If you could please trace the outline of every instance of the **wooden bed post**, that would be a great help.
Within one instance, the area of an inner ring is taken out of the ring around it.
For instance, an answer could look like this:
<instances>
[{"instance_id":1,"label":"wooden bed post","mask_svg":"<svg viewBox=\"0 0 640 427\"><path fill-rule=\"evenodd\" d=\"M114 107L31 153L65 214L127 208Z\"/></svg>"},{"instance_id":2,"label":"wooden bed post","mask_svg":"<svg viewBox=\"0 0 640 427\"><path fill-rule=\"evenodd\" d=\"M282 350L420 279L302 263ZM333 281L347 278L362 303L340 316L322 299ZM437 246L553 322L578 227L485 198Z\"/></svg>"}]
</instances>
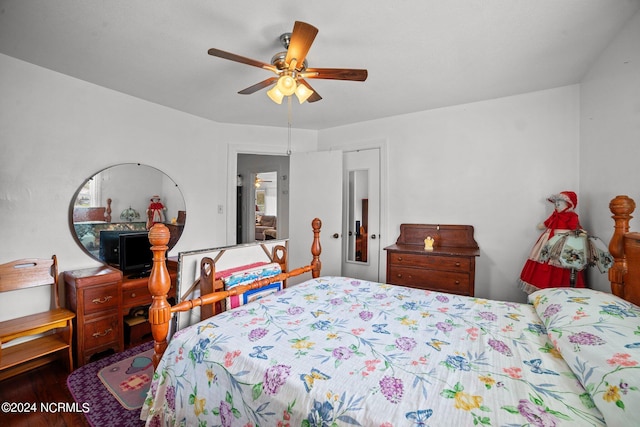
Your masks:
<instances>
[{"instance_id":1,"label":"wooden bed post","mask_svg":"<svg viewBox=\"0 0 640 427\"><path fill-rule=\"evenodd\" d=\"M111 215L112 211L111 207L112 199L108 197L106 201L107 203L105 214L105 220L107 223L111 223L111 219L112 219Z\"/></svg>"},{"instance_id":2,"label":"wooden bed post","mask_svg":"<svg viewBox=\"0 0 640 427\"><path fill-rule=\"evenodd\" d=\"M609 281L611 282L611 290L614 295L624 298L624 277L627 271L627 261L624 252L624 235L629 232L629 222L632 217L631 214L635 209L635 203L632 199L625 195L619 195L610 201L609 208L613 214L612 218L615 220L614 233L609 244L609 251L614 259L614 263L608 272Z\"/></svg>"},{"instance_id":3,"label":"wooden bed post","mask_svg":"<svg viewBox=\"0 0 640 427\"><path fill-rule=\"evenodd\" d=\"M313 230L313 240L311 248L311 252L313 256L311 263L312 269L312 277L316 278L320 276L321 268L320 253L321 255L320 231L322 224L321 220L318 218L314 218L311 223Z\"/></svg>"},{"instance_id":4,"label":"wooden bed post","mask_svg":"<svg viewBox=\"0 0 640 427\"><path fill-rule=\"evenodd\" d=\"M171 315L171 307L167 300L167 295L170 289L171 283L170 275L166 266L165 257L170 237L170 233L167 227L161 223L157 223L152 226L149 232L149 240L151 244L151 250L153 253L153 264L149 280L148 287L152 297L152 303L149 309L149 321L151 326L155 349L153 359L154 369L156 368L167 346L167 337L169 330Z\"/></svg>"}]
</instances>

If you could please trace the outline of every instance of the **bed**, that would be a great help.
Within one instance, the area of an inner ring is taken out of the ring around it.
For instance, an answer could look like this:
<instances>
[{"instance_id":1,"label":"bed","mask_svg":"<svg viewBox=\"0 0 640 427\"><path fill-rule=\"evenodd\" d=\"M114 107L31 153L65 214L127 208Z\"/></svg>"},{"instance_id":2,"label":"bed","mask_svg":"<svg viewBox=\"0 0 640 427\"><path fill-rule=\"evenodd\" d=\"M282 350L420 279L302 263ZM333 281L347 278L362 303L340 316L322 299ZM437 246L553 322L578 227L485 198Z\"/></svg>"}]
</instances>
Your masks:
<instances>
[{"instance_id":1,"label":"bed","mask_svg":"<svg viewBox=\"0 0 640 427\"><path fill-rule=\"evenodd\" d=\"M624 251L640 239L629 232L629 221L635 205L627 196L618 196L609 204L616 224L609 248L616 262L609 272L613 294L574 288L545 289L529 295L529 304L498 301L421 290L349 278L320 276L319 220L315 220L311 262L308 266L181 303L181 307L170 307L165 298L169 285L164 261L165 237L160 229L150 237L155 262L149 286L154 299L150 314L158 364L140 417L149 425L264 426L420 426L433 425L539 426L638 425L640 418L640 310L634 285L640 281L639 260ZM223 312L176 332L167 346L166 340L171 314L187 307L213 303L311 270L313 278Z\"/></svg>"}]
</instances>

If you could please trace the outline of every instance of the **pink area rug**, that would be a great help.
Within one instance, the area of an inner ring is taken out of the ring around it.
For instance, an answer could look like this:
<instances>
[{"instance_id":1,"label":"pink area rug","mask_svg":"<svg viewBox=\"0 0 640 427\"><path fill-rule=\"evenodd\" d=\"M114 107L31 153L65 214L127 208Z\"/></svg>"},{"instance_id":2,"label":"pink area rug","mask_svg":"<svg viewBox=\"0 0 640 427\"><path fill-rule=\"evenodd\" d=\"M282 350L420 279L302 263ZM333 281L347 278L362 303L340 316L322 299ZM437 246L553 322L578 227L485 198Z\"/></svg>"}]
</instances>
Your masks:
<instances>
[{"instance_id":1,"label":"pink area rug","mask_svg":"<svg viewBox=\"0 0 640 427\"><path fill-rule=\"evenodd\" d=\"M152 361L153 353L153 348L142 353L130 357L105 367L100 370L97 375L107 389L120 403L126 409L131 410L141 408L146 397L153 374L153 365Z\"/></svg>"}]
</instances>

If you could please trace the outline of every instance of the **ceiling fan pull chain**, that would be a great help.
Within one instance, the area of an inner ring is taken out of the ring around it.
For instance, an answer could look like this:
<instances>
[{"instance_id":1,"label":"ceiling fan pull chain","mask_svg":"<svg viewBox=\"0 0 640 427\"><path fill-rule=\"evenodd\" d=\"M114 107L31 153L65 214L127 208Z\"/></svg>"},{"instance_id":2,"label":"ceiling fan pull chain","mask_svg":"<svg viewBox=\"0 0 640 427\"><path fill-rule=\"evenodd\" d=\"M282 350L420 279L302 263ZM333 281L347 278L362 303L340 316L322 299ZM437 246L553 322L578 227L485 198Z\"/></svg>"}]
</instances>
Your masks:
<instances>
[{"instance_id":1,"label":"ceiling fan pull chain","mask_svg":"<svg viewBox=\"0 0 640 427\"><path fill-rule=\"evenodd\" d=\"M291 132L292 112L292 98L290 95L288 98L288 138L287 155L291 155L292 152L291 147Z\"/></svg>"}]
</instances>

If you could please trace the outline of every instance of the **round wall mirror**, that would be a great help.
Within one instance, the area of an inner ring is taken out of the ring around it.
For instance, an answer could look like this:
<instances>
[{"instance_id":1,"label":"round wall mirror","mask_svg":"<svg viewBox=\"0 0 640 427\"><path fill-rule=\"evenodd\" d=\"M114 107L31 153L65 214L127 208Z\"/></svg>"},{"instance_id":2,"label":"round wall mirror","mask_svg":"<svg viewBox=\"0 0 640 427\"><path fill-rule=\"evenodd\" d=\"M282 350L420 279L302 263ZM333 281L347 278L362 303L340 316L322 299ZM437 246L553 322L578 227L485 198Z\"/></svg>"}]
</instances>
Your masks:
<instances>
[{"instance_id":1,"label":"round wall mirror","mask_svg":"<svg viewBox=\"0 0 640 427\"><path fill-rule=\"evenodd\" d=\"M128 272L150 268L149 256L146 251L150 246L146 235L150 227L155 223L160 222L165 224L171 233L169 250L175 245L181 236L186 220L185 202L181 192L176 183L160 170L149 166L132 163L113 166L100 171L82 184L73 197L70 208L70 219L73 235L85 252L97 260Z\"/></svg>"}]
</instances>

